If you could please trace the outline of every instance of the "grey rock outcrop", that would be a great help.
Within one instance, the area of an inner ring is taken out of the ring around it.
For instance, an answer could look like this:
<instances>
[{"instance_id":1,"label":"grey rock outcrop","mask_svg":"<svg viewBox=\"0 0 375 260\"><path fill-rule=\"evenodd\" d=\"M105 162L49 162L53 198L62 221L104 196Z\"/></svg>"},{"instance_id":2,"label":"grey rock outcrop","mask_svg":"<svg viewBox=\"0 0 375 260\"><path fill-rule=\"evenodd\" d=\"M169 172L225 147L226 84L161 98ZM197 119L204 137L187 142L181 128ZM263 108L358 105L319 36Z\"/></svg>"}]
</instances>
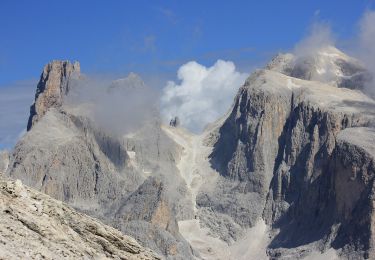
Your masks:
<instances>
[{"instance_id":1,"label":"grey rock outcrop","mask_svg":"<svg viewBox=\"0 0 375 260\"><path fill-rule=\"evenodd\" d=\"M350 57L344 53L332 46L325 46L313 52L300 55L286 54L278 54L266 67L266 69L276 71L289 76L310 81L317 81L329 84L336 87L354 89L364 89L366 83L370 82L372 77L361 62L354 58Z\"/></svg>"},{"instance_id":2,"label":"grey rock outcrop","mask_svg":"<svg viewBox=\"0 0 375 260\"><path fill-rule=\"evenodd\" d=\"M136 131L122 135L113 135L101 128L90 117L74 112L81 108L67 109L56 102L48 102L31 128L15 147L7 172L8 175L42 191L134 237L142 244L168 259L192 259L211 255L213 248L230 256L232 250L239 250L234 256L246 257L246 248L258 231L263 234L260 239L265 244L264 249L257 245L250 247L259 249L271 259L301 259L314 253L329 253L326 257L338 254L341 258L364 259L375 257L374 239L375 109L375 101L360 90L369 78L361 63L332 47L302 57L289 54L276 56L264 69L255 71L240 89L229 112L222 118L208 127L202 136L191 135L178 128L168 127L161 128L159 119L152 120ZM107 92L130 91L143 86L134 74L127 78L113 82ZM197 252L188 244L199 246L202 251ZM61 89L66 89L63 79Z\"/></svg>"},{"instance_id":3,"label":"grey rock outcrop","mask_svg":"<svg viewBox=\"0 0 375 260\"><path fill-rule=\"evenodd\" d=\"M7 170L9 165L9 160L10 160L9 156L9 152L5 150L1 151L0 152L0 174L4 174Z\"/></svg>"},{"instance_id":4,"label":"grey rock outcrop","mask_svg":"<svg viewBox=\"0 0 375 260\"><path fill-rule=\"evenodd\" d=\"M331 163L331 168L333 173L334 195L335 223L341 223L338 229L336 239L332 242L334 247L343 247L344 254L348 257L361 257L371 259L375 258L375 247L374 224L375 214L374 202L375 188L374 184L375 170L375 147L374 143L375 137L375 128L359 127L357 128L348 128L340 132L337 137L337 143Z\"/></svg>"},{"instance_id":5,"label":"grey rock outcrop","mask_svg":"<svg viewBox=\"0 0 375 260\"><path fill-rule=\"evenodd\" d=\"M24 183L72 206L78 210L99 219L105 223L124 231L128 223L117 221L122 215L115 215L127 202L129 207L137 207L138 200L131 200L132 196L150 175L157 177L163 181L166 191L175 190L173 198L168 205L162 208L171 212L170 216L165 218L172 224L176 225L176 221L192 214L192 206L186 202L186 185L177 173L176 163L181 149L163 133L157 120L147 123L136 131L125 136L116 136L104 130L94 122L91 118L75 112L82 107L67 109L61 105L72 84L73 73L78 72L74 64L54 62L45 68L41 82L48 87L36 97L35 108L42 108L36 115L30 114L31 118L37 118L32 127L15 146L11 158L7 175L15 179L21 179ZM145 234L140 242L149 245L170 259L187 259L192 258L192 250L178 232L178 228L173 229L157 228L154 222L155 218L146 218L140 214L132 214L133 218L129 221L140 230L157 230L153 238ZM183 249L164 250L164 245L152 243L156 240L163 241L173 240L175 244L182 245ZM144 197L145 201L152 200L156 203L163 203L160 197ZM36 91L40 92L40 82Z\"/></svg>"},{"instance_id":6,"label":"grey rock outcrop","mask_svg":"<svg viewBox=\"0 0 375 260\"><path fill-rule=\"evenodd\" d=\"M108 88L109 93L110 92L123 90L122 91L142 90L147 88L144 82L140 76L135 73L131 72L132 73L129 73L127 77L119 79L112 81L112 82Z\"/></svg>"},{"instance_id":7,"label":"grey rock outcrop","mask_svg":"<svg viewBox=\"0 0 375 260\"><path fill-rule=\"evenodd\" d=\"M175 214L170 208L167 194L165 194L165 188L162 182L150 176L134 193L129 196L116 213L117 217L120 217L125 222L137 220L142 220L158 226L169 231L173 234L177 234L178 232L176 217L171 215Z\"/></svg>"},{"instance_id":8,"label":"grey rock outcrop","mask_svg":"<svg viewBox=\"0 0 375 260\"><path fill-rule=\"evenodd\" d=\"M192 255L192 250L190 246L183 238L180 234L178 229L177 218L174 211L171 206L174 195L168 194L169 192L166 188L164 182L154 177L149 177L139 188L124 201L115 216L117 223L114 225L126 233L130 234L149 247L154 249L159 254L167 256L168 259L194 259Z\"/></svg>"},{"instance_id":9,"label":"grey rock outcrop","mask_svg":"<svg viewBox=\"0 0 375 260\"><path fill-rule=\"evenodd\" d=\"M254 226L258 218L262 218L275 230L279 230L272 237L268 253L271 258L281 258L286 257L303 258L308 250L324 251L332 247L341 251L343 256L353 255L362 258L370 255L373 238L367 239L364 230L370 235L371 231L369 222L360 225L363 231L357 233L353 230L355 219L350 223L339 216L344 207L347 215L356 216L360 219L369 219L372 201L368 199L372 186L372 181L368 181L356 186L354 181L343 188L351 192L341 192L340 204L337 200L338 193L337 189L345 171L351 171L352 166L347 163L341 168L336 168L331 165L343 149L342 136L346 129L360 129L357 127L373 125L375 101L362 93L345 88L338 89L336 83L302 80L285 73L285 68L292 67L290 56L276 58L263 70L256 71L240 89L230 113L220 125L209 133L209 141L214 147L211 157L211 164L222 176L217 181L214 189L208 190L202 189L197 197L197 204L200 208L229 216L236 223L244 227ZM366 169L365 179L372 179L372 162L374 154L368 153L365 165ZM364 143L373 151L375 140L373 135L369 135ZM353 206L358 198L362 198L362 207L370 210L361 210ZM351 229L349 239L344 240L346 233ZM361 164L353 159L352 162L359 168ZM356 139L361 140L363 134Z\"/></svg>"},{"instance_id":10,"label":"grey rock outcrop","mask_svg":"<svg viewBox=\"0 0 375 260\"><path fill-rule=\"evenodd\" d=\"M79 78L80 74L80 64L77 62L73 63L73 64L68 61L53 61L44 67L43 71L40 77L35 96L35 100L33 104L30 108L30 115L28 121L27 128L28 132L36 122L46 113L48 109L53 107L57 108L61 106L65 95L68 93L72 83L71 80Z\"/></svg>"},{"instance_id":11,"label":"grey rock outcrop","mask_svg":"<svg viewBox=\"0 0 375 260\"><path fill-rule=\"evenodd\" d=\"M170 121L169 125L175 127L179 127L180 125L180 121L179 117L175 116L177 117L172 118Z\"/></svg>"},{"instance_id":12,"label":"grey rock outcrop","mask_svg":"<svg viewBox=\"0 0 375 260\"><path fill-rule=\"evenodd\" d=\"M77 212L72 208L59 201L25 186L19 181L7 181L1 178L0 183L0 258L9 259L54 259L58 258L85 259L161 259L154 252L141 246L132 238L111 227L107 226L92 218Z\"/></svg>"}]
</instances>

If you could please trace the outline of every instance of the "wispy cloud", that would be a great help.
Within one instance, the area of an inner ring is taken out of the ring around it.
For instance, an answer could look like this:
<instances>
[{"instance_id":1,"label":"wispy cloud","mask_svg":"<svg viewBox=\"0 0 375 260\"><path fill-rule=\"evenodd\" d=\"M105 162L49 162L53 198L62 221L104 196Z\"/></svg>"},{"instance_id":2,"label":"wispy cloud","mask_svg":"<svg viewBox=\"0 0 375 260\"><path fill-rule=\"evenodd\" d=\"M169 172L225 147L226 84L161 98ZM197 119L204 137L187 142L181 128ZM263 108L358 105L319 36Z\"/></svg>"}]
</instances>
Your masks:
<instances>
[{"instance_id":1,"label":"wispy cloud","mask_svg":"<svg viewBox=\"0 0 375 260\"><path fill-rule=\"evenodd\" d=\"M36 80L29 80L17 82L11 85L1 87L0 90L0 149L5 149L3 148L11 149L25 129L27 123L27 119L29 115L29 110L34 98L35 88L36 84Z\"/></svg>"},{"instance_id":2,"label":"wispy cloud","mask_svg":"<svg viewBox=\"0 0 375 260\"><path fill-rule=\"evenodd\" d=\"M86 75L85 79L78 81L70 91L64 102L64 108L71 113L89 117L96 125L114 135L119 136L130 133L142 127L145 123L159 118L159 114L157 110L158 92L151 88L146 86L138 75L131 73L125 78L114 80L108 77L103 77L103 75Z\"/></svg>"},{"instance_id":3,"label":"wispy cloud","mask_svg":"<svg viewBox=\"0 0 375 260\"><path fill-rule=\"evenodd\" d=\"M167 19L167 20L173 24L176 24L178 22L178 18L174 11L173 11L170 9L164 7L160 7L156 9Z\"/></svg>"},{"instance_id":4,"label":"wispy cloud","mask_svg":"<svg viewBox=\"0 0 375 260\"><path fill-rule=\"evenodd\" d=\"M148 35L144 37L143 42L144 40L143 45L143 49L146 51L150 51L152 52L156 50L156 37L153 35Z\"/></svg>"},{"instance_id":5,"label":"wispy cloud","mask_svg":"<svg viewBox=\"0 0 375 260\"><path fill-rule=\"evenodd\" d=\"M295 47L294 52L297 56L308 56L315 53L320 49L329 46L334 46L336 41L335 37L331 29L331 25L327 22L321 21L315 21L311 26L308 31L308 35L298 43L297 43Z\"/></svg>"},{"instance_id":6,"label":"wispy cloud","mask_svg":"<svg viewBox=\"0 0 375 260\"><path fill-rule=\"evenodd\" d=\"M368 10L363 16L360 22L360 26L359 41L357 51L359 57L365 64L367 68L370 72L373 78L371 82L368 84L367 89L371 94L375 95L375 11Z\"/></svg>"}]
</instances>

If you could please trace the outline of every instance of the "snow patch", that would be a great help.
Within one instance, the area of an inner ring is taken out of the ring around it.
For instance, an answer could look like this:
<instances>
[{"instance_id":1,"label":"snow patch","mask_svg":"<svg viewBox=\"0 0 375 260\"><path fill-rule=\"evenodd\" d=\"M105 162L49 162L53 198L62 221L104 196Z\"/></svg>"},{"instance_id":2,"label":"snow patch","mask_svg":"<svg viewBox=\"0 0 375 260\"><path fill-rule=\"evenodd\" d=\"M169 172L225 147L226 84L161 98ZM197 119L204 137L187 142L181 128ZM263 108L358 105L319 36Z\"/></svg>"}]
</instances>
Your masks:
<instances>
[{"instance_id":1,"label":"snow patch","mask_svg":"<svg viewBox=\"0 0 375 260\"><path fill-rule=\"evenodd\" d=\"M134 151L127 151L127 155L128 155L130 159L134 160L136 155L136 152Z\"/></svg>"},{"instance_id":2,"label":"snow patch","mask_svg":"<svg viewBox=\"0 0 375 260\"><path fill-rule=\"evenodd\" d=\"M269 241L268 228L263 220L259 220L255 226L246 230L243 238L230 245L229 245L218 237L213 237L210 233L209 228L200 226L199 216L196 216L197 219L184 220L178 222L179 230L182 235L201 256L203 259L228 260L258 260L267 259L266 250ZM181 160L176 164L183 179L184 179L191 194L191 200L194 206L194 211L197 212L196 203L196 197L202 184L205 183L207 188L207 183L214 182L219 175L216 171L211 168L208 157L213 148L203 144L204 137L206 136L207 131L200 135L194 135L182 128L163 126L162 128L168 136L172 138L175 142L183 148Z\"/></svg>"},{"instance_id":3,"label":"snow patch","mask_svg":"<svg viewBox=\"0 0 375 260\"><path fill-rule=\"evenodd\" d=\"M308 257L302 258L305 260L324 260L328 259L333 260L338 260L340 259L337 254L335 250L332 248L323 253L318 252L314 252L307 256Z\"/></svg>"},{"instance_id":4,"label":"snow patch","mask_svg":"<svg viewBox=\"0 0 375 260\"><path fill-rule=\"evenodd\" d=\"M295 88L300 88L301 86L294 83L293 83L292 79L288 79L287 82L287 88L291 90L293 90Z\"/></svg>"},{"instance_id":5,"label":"snow patch","mask_svg":"<svg viewBox=\"0 0 375 260\"><path fill-rule=\"evenodd\" d=\"M186 220L178 222L180 232L184 237L192 246L192 247L198 251L203 259L212 260L264 260L268 259L266 252L267 246L269 242L268 228L264 221L260 220L254 227L247 229L243 238L231 245L228 244L218 238L210 236L208 228L202 228L199 224L199 220Z\"/></svg>"}]
</instances>

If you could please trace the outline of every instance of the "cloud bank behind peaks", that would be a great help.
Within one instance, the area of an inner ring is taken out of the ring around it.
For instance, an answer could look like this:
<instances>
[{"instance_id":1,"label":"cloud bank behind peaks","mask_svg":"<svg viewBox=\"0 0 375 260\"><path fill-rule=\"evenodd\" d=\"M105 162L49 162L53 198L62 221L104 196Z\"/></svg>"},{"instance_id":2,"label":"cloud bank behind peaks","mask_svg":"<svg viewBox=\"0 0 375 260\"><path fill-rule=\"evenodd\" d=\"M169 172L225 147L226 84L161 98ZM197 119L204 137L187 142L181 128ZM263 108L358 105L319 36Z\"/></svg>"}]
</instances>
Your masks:
<instances>
[{"instance_id":1,"label":"cloud bank behind peaks","mask_svg":"<svg viewBox=\"0 0 375 260\"><path fill-rule=\"evenodd\" d=\"M178 115L182 126L196 133L201 132L207 124L216 120L228 110L238 89L243 83L248 75L237 71L233 62L228 61L218 60L212 67L206 67L194 61L188 62L180 67L177 74L179 83L169 81L163 90L161 101L161 111L165 120L169 120Z\"/></svg>"},{"instance_id":2,"label":"cloud bank behind peaks","mask_svg":"<svg viewBox=\"0 0 375 260\"><path fill-rule=\"evenodd\" d=\"M367 89L371 94L375 95L375 11L367 11L362 18L360 22L359 44L358 48L359 58L365 63L366 67L369 71L373 77L372 81L368 84Z\"/></svg>"},{"instance_id":3,"label":"cloud bank behind peaks","mask_svg":"<svg viewBox=\"0 0 375 260\"><path fill-rule=\"evenodd\" d=\"M306 37L296 44L294 50L294 54L299 57L314 55L318 51L329 46L335 46L335 38L332 32L331 27L329 23L320 21L315 21L311 26L308 31L309 33Z\"/></svg>"}]
</instances>

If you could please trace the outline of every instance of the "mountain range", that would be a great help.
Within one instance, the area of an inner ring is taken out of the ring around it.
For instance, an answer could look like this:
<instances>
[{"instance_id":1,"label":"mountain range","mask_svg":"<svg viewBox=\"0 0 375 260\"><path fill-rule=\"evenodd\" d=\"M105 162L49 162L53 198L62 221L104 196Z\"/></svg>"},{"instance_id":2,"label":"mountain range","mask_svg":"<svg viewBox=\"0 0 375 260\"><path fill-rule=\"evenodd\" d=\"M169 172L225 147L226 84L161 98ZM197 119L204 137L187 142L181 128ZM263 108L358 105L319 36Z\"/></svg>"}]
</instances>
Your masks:
<instances>
[{"instance_id":1,"label":"mountain range","mask_svg":"<svg viewBox=\"0 0 375 260\"><path fill-rule=\"evenodd\" d=\"M20 207L17 213L4 206L2 213L8 219L1 222L1 230L6 230L11 221L17 230L21 224L30 229L30 235L0 233L0 257L8 257L6 248L27 243L27 247L14 251L17 257L36 257L35 252L48 259L53 252L69 252L67 257L143 259L163 258L168 259L375 259L375 182L375 99L366 90L372 79L371 75L360 62L332 46L328 46L302 56L279 54L264 67L253 72L239 89L228 112L216 121L210 123L201 134L192 133L176 124L164 124L157 107L149 98L151 91L137 74L131 73L128 77L108 83L96 98L75 98L74 94L89 95L90 88L81 87L87 79L81 72L79 62L53 61L45 66L36 89L35 102L31 107L26 133L9 153L0 153L1 199ZM111 111L103 117L97 115L102 100L111 100L112 95L129 104L124 111ZM111 131L111 125L128 123L127 127ZM85 239L85 244L79 248L74 247L76 239ZM53 244L53 249L35 249L47 243ZM147 102L130 103L139 96ZM54 236L46 235L45 230L55 230ZM33 208L44 205L42 212ZM123 250L118 241L127 245ZM28 235L34 242L24 240ZM92 229L101 230L100 236ZM152 115L144 116L136 111Z\"/></svg>"}]
</instances>

